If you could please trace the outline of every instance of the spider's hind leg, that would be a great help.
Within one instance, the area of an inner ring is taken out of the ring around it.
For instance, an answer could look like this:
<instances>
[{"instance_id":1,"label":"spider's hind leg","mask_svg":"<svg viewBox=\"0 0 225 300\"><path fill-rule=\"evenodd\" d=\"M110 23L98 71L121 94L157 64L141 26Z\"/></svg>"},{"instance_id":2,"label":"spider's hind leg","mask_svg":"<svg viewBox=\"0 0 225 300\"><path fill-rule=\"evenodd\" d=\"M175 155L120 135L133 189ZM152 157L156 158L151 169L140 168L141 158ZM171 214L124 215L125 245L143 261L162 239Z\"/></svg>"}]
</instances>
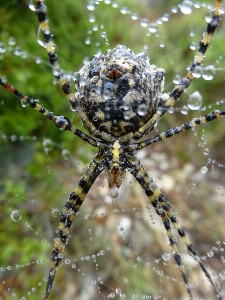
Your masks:
<instances>
[{"instance_id":1,"label":"spider's hind leg","mask_svg":"<svg viewBox=\"0 0 225 300\"><path fill-rule=\"evenodd\" d=\"M164 197L151 177L150 178L143 166L137 158L130 154L128 158L127 168L136 179L144 190L146 194L154 208L156 212L161 218L163 222L174 256L176 262L180 270L190 299L194 299L193 298L190 285L186 274L183 267L181 258L178 249L176 241L172 233L172 229L171 225L173 225L179 235L182 239L188 250L200 266L205 275L209 280L214 291L218 299L223 300L219 293L210 275L205 267L197 256L197 253L194 247L191 243L183 230L178 222L174 212L171 208L165 197Z\"/></svg>"},{"instance_id":2,"label":"spider's hind leg","mask_svg":"<svg viewBox=\"0 0 225 300\"><path fill-rule=\"evenodd\" d=\"M78 184L74 190L70 195L63 210L62 210L58 227L56 231L56 238L54 239L54 243L52 252L51 257L51 265L47 282L44 300L47 300L49 296L55 276L58 267L63 257L64 250L69 238L70 230L72 223L76 215L79 211L82 204L87 194L97 177L102 172L105 167L105 156L100 149L98 154L94 158L83 176L79 181ZM78 225L79 231L80 229Z\"/></svg>"}]
</instances>

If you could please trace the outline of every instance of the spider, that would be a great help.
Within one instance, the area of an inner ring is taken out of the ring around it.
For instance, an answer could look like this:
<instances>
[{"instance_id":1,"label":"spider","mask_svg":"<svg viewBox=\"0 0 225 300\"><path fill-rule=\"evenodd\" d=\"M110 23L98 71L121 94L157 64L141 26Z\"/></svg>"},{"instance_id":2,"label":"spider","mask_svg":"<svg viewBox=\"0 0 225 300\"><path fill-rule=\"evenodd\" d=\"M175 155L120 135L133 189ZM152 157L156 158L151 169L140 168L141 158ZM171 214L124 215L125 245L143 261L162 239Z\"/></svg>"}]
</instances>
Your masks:
<instances>
[{"instance_id":1,"label":"spider","mask_svg":"<svg viewBox=\"0 0 225 300\"><path fill-rule=\"evenodd\" d=\"M74 127L68 118L62 115L57 115L49 111L35 100L23 94L0 78L0 84L9 92L21 99L22 105L31 107L53 122L58 129L67 130L93 146L99 149L86 171L69 197L61 214L54 241L51 257L51 264L45 292L44 300L48 299L59 264L62 259L69 236L72 223L82 204L94 182L100 173L105 170L110 188L120 188L127 169L136 178L157 213L162 220L176 261L184 281L190 299L194 298L183 268L176 241L172 234L172 227L174 227L186 246L187 250L191 253L208 279L218 299L223 299L210 275L198 256L194 247L186 235L165 197L160 191L139 160L134 154L134 152L152 144L171 137L198 125L207 123L225 115L225 111L214 111L202 117L195 118L189 122L168 130L149 139L143 140L146 135L156 127L159 120L176 102L193 80L193 71L200 65L219 22L221 0L217 0L213 15L200 42L198 51L186 74L177 86L175 86L169 94L163 93L165 70L150 64L147 56L143 53L136 54L126 46L119 45L103 54L94 56L79 72L75 79L76 93L72 92L70 79L60 67L48 22L44 0L35 0L35 5L30 5L31 9L35 11L40 25L39 29L43 34L46 48L52 72L69 101L73 109L79 117L83 125L91 135L86 134Z\"/></svg>"}]
</instances>

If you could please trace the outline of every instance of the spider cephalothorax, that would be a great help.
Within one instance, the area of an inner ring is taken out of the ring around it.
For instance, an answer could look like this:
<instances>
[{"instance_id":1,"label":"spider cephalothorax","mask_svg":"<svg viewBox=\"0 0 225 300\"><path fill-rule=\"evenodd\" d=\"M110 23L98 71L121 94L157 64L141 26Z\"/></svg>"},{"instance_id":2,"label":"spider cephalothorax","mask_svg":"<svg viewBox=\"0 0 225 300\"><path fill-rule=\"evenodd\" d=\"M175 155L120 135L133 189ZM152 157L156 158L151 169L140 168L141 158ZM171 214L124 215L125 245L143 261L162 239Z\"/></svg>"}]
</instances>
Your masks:
<instances>
[{"instance_id":1,"label":"spider cephalothorax","mask_svg":"<svg viewBox=\"0 0 225 300\"><path fill-rule=\"evenodd\" d=\"M162 93L164 85L164 70L150 64L147 56L143 53L135 55L134 52L122 45L118 45L115 49L107 51L104 55L94 56L89 63L82 68L77 79L77 90L76 97L78 100L81 108L84 112L89 120L98 130L107 132L115 137L119 137L127 133L135 132L147 122L161 105L163 100Z\"/></svg>"},{"instance_id":2,"label":"spider cephalothorax","mask_svg":"<svg viewBox=\"0 0 225 300\"><path fill-rule=\"evenodd\" d=\"M191 288L186 274L184 270L176 241L173 236L172 229L174 227L188 250L195 259L210 282L217 298L221 300L222 297L205 267L198 256L196 251L178 222L176 215L154 181L148 174L138 158L133 153L138 150L201 124L212 121L225 115L225 111L214 111L202 117L195 119L148 139L140 141L148 132L152 130L160 119L176 102L194 78L193 73L196 67L200 65L211 40L213 34L218 25L221 0L217 0L215 9L200 43L198 51L185 76L173 89L169 94L162 94L164 85L164 70L150 64L146 54L135 54L132 50L120 45L102 55L95 55L89 63L80 70L75 81L77 90L75 96L71 89L70 77L66 75L60 67L49 27L44 0L36 0L36 5L31 7L37 14L53 74L85 127L91 135L88 135L79 130L65 117L56 115L40 105L38 101L24 95L0 78L0 84L7 90L21 99L23 106L29 106L39 112L45 117L53 121L58 129L69 131L98 149L98 153L94 157L86 171L68 198L60 216L60 220L54 241L51 258L51 265L45 292L45 300L48 299L58 266L63 257L63 253L69 237L72 223L91 187L100 173L105 170L110 187L120 187L127 170L133 175L145 192L149 202L153 207L163 222L176 263L180 270L190 299L193 299Z\"/></svg>"}]
</instances>

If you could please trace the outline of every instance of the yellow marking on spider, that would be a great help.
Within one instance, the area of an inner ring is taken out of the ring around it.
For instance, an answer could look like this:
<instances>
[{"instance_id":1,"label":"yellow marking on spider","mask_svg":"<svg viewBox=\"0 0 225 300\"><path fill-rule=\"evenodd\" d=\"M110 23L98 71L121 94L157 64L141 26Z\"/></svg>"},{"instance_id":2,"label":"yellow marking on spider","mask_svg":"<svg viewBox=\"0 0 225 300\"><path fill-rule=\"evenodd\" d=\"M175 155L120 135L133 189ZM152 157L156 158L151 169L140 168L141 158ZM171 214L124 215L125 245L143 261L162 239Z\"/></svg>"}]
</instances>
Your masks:
<instances>
[{"instance_id":1,"label":"yellow marking on spider","mask_svg":"<svg viewBox=\"0 0 225 300\"><path fill-rule=\"evenodd\" d=\"M81 192L83 193L79 194L79 197L81 201L83 201L87 194L85 192Z\"/></svg>"},{"instance_id":2,"label":"yellow marking on spider","mask_svg":"<svg viewBox=\"0 0 225 300\"><path fill-rule=\"evenodd\" d=\"M90 175L86 174L85 174L83 178L85 182L87 182L88 183L90 179Z\"/></svg>"},{"instance_id":3,"label":"yellow marking on spider","mask_svg":"<svg viewBox=\"0 0 225 300\"><path fill-rule=\"evenodd\" d=\"M52 42L50 42L46 44L46 49L48 53L53 52L55 52L55 50Z\"/></svg>"},{"instance_id":4,"label":"yellow marking on spider","mask_svg":"<svg viewBox=\"0 0 225 300\"><path fill-rule=\"evenodd\" d=\"M69 228L64 228L63 233L65 235L68 237L69 236L69 232L70 232Z\"/></svg>"},{"instance_id":5,"label":"yellow marking on spider","mask_svg":"<svg viewBox=\"0 0 225 300\"><path fill-rule=\"evenodd\" d=\"M60 238L58 237L54 239L54 248L59 252L63 252L65 246L63 245Z\"/></svg>"},{"instance_id":6,"label":"yellow marking on spider","mask_svg":"<svg viewBox=\"0 0 225 300\"><path fill-rule=\"evenodd\" d=\"M153 192L154 196L157 198L159 198L161 194L161 192L157 189L156 188Z\"/></svg>"},{"instance_id":7,"label":"yellow marking on spider","mask_svg":"<svg viewBox=\"0 0 225 300\"><path fill-rule=\"evenodd\" d=\"M171 107L169 106L174 106L175 102L174 98L170 97L165 103L165 105ZM179 89L182 90L182 88Z\"/></svg>"},{"instance_id":8,"label":"yellow marking on spider","mask_svg":"<svg viewBox=\"0 0 225 300\"><path fill-rule=\"evenodd\" d=\"M74 191L75 195L77 195L81 194L83 190L81 186L77 186Z\"/></svg>"},{"instance_id":9,"label":"yellow marking on spider","mask_svg":"<svg viewBox=\"0 0 225 300\"><path fill-rule=\"evenodd\" d=\"M98 110L95 114L95 115L98 119L103 120L105 119L105 115L99 108Z\"/></svg>"},{"instance_id":10,"label":"yellow marking on spider","mask_svg":"<svg viewBox=\"0 0 225 300\"><path fill-rule=\"evenodd\" d=\"M61 222L60 222L58 226L58 230L62 231L62 229L63 231L65 227L65 223Z\"/></svg>"},{"instance_id":11,"label":"yellow marking on spider","mask_svg":"<svg viewBox=\"0 0 225 300\"><path fill-rule=\"evenodd\" d=\"M42 32L43 30L43 32L49 29L48 21L44 21L40 23L40 28Z\"/></svg>"},{"instance_id":12,"label":"yellow marking on spider","mask_svg":"<svg viewBox=\"0 0 225 300\"><path fill-rule=\"evenodd\" d=\"M198 52L195 56L194 61L200 63L201 62L203 58L203 54L200 52Z\"/></svg>"},{"instance_id":13,"label":"yellow marking on spider","mask_svg":"<svg viewBox=\"0 0 225 300\"><path fill-rule=\"evenodd\" d=\"M111 152L112 152L113 156L113 161L118 161L119 159L120 154L124 151L122 150L119 142L117 141L115 141L114 145L113 143L113 148Z\"/></svg>"}]
</instances>

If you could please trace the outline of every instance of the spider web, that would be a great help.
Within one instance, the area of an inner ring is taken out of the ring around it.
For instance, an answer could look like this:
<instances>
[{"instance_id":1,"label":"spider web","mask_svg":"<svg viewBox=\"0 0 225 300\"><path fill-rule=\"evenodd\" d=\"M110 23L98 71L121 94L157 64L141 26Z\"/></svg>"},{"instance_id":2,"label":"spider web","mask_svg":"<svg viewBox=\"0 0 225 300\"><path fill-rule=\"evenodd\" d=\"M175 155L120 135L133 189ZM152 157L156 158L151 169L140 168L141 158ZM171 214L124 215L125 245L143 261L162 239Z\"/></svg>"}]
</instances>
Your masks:
<instances>
[{"instance_id":1,"label":"spider web","mask_svg":"<svg viewBox=\"0 0 225 300\"><path fill-rule=\"evenodd\" d=\"M61 209L88 164L97 151L69 133L57 131L52 124L30 109L22 108L18 99L1 89L0 156L1 179L0 290L0 299L42 299L49 269L51 248ZM179 271L174 261L163 224L147 202L146 196L132 176L128 172L120 190L109 191L104 173L97 179L74 222L71 236L53 286L50 299L84 300L101 299L189 299ZM169 92L191 62L206 25L205 17L216 1L195 2L167 1L101 1L97 4L93 2L65 0L62 6L55 2L47 1L48 14L61 65L68 72L78 72L82 65L95 54L114 47L118 44L125 44L137 53L144 51L150 58L150 62L166 70L165 92ZM225 207L224 192L225 188L224 131L224 119L220 119L140 151L137 155L167 198L215 282L224 293L225 286L224 221ZM8 1L0 7L0 18L2 22L0 29L0 53L1 75L6 76L8 81L23 93L39 99L44 106L58 114L65 114L82 130L80 122L70 109L66 99L53 79L44 48L37 44L37 19L24 1L15 6L13 1ZM157 128L158 133L216 109L224 110L224 90L225 64L223 38L224 23L222 18L203 63L202 77L195 79L188 90L173 109L163 117ZM215 295L204 275L174 232L193 293L197 299L214 299Z\"/></svg>"}]
</instances>

